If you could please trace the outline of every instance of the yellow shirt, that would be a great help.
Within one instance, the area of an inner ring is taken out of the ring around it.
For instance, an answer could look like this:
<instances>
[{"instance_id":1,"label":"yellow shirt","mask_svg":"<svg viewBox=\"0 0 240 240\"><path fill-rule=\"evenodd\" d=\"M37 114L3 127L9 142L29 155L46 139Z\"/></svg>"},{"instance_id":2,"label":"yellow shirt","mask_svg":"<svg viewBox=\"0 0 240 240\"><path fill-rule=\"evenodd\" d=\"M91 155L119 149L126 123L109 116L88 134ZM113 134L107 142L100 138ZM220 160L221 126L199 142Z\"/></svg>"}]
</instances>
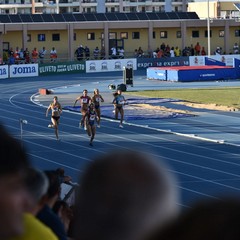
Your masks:
<instances>
[{"instance_id":1,"label":"yellow shirt","mask_svg":"<svg viewBox=\"0 0 240 240\"><path fill-rule=\"evenodd\" d=\"M29 213L25 213L24 216L24 225L25 231L23 235L16 237L15 237L10 240L58 240L58 238L52 231L52 230L45 225L40 221L33 215Z\"/></svg>"}]
</instances>

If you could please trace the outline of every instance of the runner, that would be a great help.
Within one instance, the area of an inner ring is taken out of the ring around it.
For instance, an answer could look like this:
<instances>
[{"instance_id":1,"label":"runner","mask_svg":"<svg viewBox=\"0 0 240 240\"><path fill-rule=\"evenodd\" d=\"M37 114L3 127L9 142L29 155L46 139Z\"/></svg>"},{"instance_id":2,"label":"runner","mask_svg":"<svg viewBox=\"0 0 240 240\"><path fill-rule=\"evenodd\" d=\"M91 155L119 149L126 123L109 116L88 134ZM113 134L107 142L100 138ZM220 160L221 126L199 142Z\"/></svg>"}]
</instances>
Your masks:
<instances>
[{"instance_id":1,"label":"runner","mask_svg":"<svg viewBox=\"0 0 240 240\"><path fill-rule=\"evenodd\" d=\"M87 95L88 91L86 89L84 90L83 91L83 95L78 97L75 101L74 106L75 108L75 106L78 101L80 101L81 110L82 118L79 124L79 128L80 127L84 126L84 130L88 130L87 129L85 118L86 114L88 110L89 105L91 102L91 98Z\"/></svg>"},{"instance_id":2,"label":"runner","mask_svg":"<svg viewBox=\"0 0 240 240\"><path fill-rule=\"evenodd\" d=\"M94 89L94 94L92 98L92 102L94 103L96 112L98 117L98 121L97 123L99 124L96 126L100 128L100 121L101 115L100 102L104 102L104 101L103 97L99 94L99 90L98 89Z\"/></svg>"},{"instance_id":3,"label":"runner","mask_svg":"<svg viewBox=\"0 0 240 240\"><path fill-rule=\"evenodd\" d=\"M51 117L52 124L49 124L48 126L49 128L53 128L55 129L55 133L57 140L59 140L58 127L60 119L60 114L62 113L62 109L61 105L58 101L58 97L56 96L54 96L53 101L49 106L47 109L46 114L46 118L48 115L49 110L53 111L52 112Z\"/></svg>"},{"instance_id":4,"label":"runner","mask_svg":"<svg viewBox=\"0 0 240 240\"><path fill-rule=\"evenodd\" d=\"M119 127L122 128L123 128L122 122L123 122L124 113L123 106L124 105L126 104L126 101L123 95L122 96L122 92L119 88L119 90L117 90L117 92L112 95L114 95L114 99L112 103L114 104L115 118L116 119L118 119L118 114L119 112L121 116L120 123Z\"/></svg>"},{"instance_id":5,"label":"runner","mask_svg":"<svg viewBox=\"0 0 240 240\"><path fill-rule=\"evenodd\" d=\"M94 103L91 103L89 107L88 112L86 114L87 128L87 132L90 137L90 141L89 145L92 146L94 145L92 143L95 136L96 132L95 120L99 121L96 110L95 109Z\"/></svg>"}]
</instances>

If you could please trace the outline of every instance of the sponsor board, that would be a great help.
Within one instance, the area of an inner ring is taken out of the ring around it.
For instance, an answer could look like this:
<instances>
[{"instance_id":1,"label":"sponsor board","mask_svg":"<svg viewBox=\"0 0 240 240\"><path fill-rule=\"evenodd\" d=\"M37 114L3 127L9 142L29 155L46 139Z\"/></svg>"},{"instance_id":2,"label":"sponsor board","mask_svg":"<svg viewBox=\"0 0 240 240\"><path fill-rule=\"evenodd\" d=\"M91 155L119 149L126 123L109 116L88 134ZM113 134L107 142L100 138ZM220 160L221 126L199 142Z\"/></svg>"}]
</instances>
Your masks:
<instances>
[{"instance_id":1,"label":"sponsor board","mask_svg":"<svg viewBox=\"0 0 240 240\"><path fill-rule=\"evenodd\" d=\"M137 68L138 70L143 69L145 69L149 67L167 67L184 66L189 66L189 58L187 57L169 57L165 58L137 58Z\"/></svg>"},{"instance_id":2,"label":"sponsor board","mask_svg":"<svg viewBox=\"0 0 240 240\"><path fill-rule=\"evenodd\" d=\"M10 74L10 78L21 77L29 77L38 76L38 64L19 64L17 65L10 65L9 70Z\"/></svg>"},{"instance_id":3,"label":"sponsor board","mask_svg":"<svg viewBox=\"0 0 240 240\"><path fill-rule=\"evenodd\" d=\"M127 68L133 68L133 70L136 70L137 68L136 60L135 58L133 59L118 59L104 60L86 61L86 71L87 73L100 72L106 72L119 71L123 71L124 67Z\"/></svg>"},{"instance_id":4,"label":"sponsor board","mask_svg":"<svg viewBox=\"0 0 240 240\"><path fill-rule=\"evenodd\" d=\"M69 62L65 63L61 63L47 64L43 64L39 65L39 75L40 75L59 74L64 73L85 73L85 63L83 62Z\"/></svg>"},{"instance_id":5,"label":"sponsor board","mask_svg":"<svg viewBox=\"0 0 240 240\"><path fill-rule=\"evenodd\" d=\"M209 59L210 58L221 62L226 64L226 66L233 66L234 61L232 60L235 58L240 59L240 55L234 54L230 55L213 55L209 56ZM190 66L204 66L205 64L205 57L208 57L208 56L189 56Z\"/></svg>"},{"instance_id":6,"label":"sponsor board","mask_svg":"<svg viewBox=\"0 0 240 240\"><path fill-rule=\"evenodd\" d=\"M8 67L9 69L8 65L0 65L0 79L5 79L9 77L9 72Z\"/></svg>"}]
</instances>

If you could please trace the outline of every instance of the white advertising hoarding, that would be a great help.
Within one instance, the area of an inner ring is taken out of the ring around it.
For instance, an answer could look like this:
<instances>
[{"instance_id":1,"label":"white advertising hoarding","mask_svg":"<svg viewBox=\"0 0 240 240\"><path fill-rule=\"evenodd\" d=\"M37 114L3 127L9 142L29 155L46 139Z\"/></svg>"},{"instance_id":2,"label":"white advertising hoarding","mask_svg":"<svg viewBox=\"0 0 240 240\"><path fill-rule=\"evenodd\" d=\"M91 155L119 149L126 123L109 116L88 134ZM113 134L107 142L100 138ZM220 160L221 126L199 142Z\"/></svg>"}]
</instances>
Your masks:
<instances>
[{"instance_id":1,"label":"white advertising hoarding","mask_svg":"<svg viewBox=\"0 0 240 240\"><path fill-rule=\"evenodd\" d=\"M0 79L4 79L8 78L9 73L8 69L8 65L0 65Z\"/></svg>"},{"instance_id":2,"label":"white advertising hoarding","mask_svg":"<svg viewBox=\"0 0 240 240\"><path fill-rule=\"evenodd\" d=\"M96 60L90 61L92 60L86 61L86 71L87 73L100 72L107 72L118 71L122 71L124 66L125 67L133 68L133 70L136 70L137 68L137 62L135 58L131 59L120 59L102 60Z\"/></svg>"},{"instance_id":3,"label":"white advertising hoarding","mask_svg":"<svg viewBox=\"0 0 240 240\"><path fill-rule=\"evenodd\" d=\"M29 77L38 76L38 64L19 64L17 65L10 65L9 72L10 70L10 78L21 77Z\"/></svg>"}]
</instances>

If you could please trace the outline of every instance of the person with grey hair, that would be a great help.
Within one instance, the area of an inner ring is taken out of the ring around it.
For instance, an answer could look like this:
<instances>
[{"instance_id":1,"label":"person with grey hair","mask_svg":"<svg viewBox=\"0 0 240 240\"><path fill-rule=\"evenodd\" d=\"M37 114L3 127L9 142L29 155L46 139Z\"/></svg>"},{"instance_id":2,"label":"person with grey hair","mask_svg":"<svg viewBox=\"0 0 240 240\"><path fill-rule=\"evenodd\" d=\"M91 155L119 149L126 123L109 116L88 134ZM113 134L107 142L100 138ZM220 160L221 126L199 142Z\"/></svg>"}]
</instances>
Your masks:
<instances>
[{"instance_id":1,"label":"person with grey hair","mask_svg":"<svg viewBox=\"0 0 240 240\"><path fill-rule=\"evenodd\" d=\"M105 240L135 240L142 239L142 237L157 227L162 226L178 214L178 208L177 204L178 194L175 188L175 181L173 177L162 163L153 159L148 155L141 152L131 151L115 150L115 151L102 156L94 160L90 164L81 177L80 182L78 197L76 204L74 224L75 240L82 240L96 239Z\"/></svg>"},{"instance_id":2,"label":"person with grey hair","mask_svg":"<svg viewBox=\"0 0 240 240\"><path fill-rule=\"evenodd\" d=\"M41 210L44 205L43 197L46 193L48 189L49 183L47 176L41 171L33 168L29 168L26 175L25 182L27 190L29 194L29 202L27 211L24 215L24 224L25 230L23 234L10 240L41 240L45 239L50 240L58 240L57 236L54 234L52 230L36 218L37 213Z\"/></svg>"}]
</instances>

